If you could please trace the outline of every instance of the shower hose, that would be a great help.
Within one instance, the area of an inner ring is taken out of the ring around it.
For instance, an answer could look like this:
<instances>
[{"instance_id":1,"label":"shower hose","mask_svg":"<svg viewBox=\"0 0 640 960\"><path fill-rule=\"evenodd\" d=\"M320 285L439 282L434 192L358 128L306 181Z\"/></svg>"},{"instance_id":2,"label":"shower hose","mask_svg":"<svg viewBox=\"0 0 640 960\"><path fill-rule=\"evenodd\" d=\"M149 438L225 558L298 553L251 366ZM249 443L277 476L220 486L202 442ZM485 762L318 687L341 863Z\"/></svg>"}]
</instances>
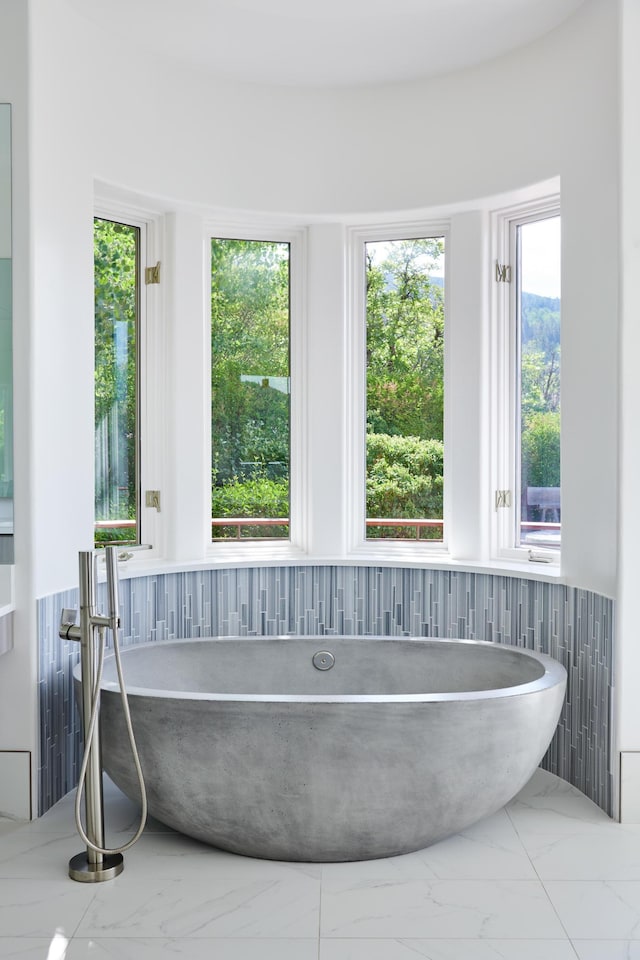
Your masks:
<instances>
[{"instance_id":1,"label":"shower hose","mask_svg":"<svg viewBox=\"0 0 640 960\"><path fill-rule=\"evenodd\" d=\"M91 693L91 708L89 728L85 744L75 801L75 820L79 835L88 848L99 854L108 855L120 854L131 848L140 837L145 827L147 816L147 795L139 756L135 740L122 668L117 628L112 630L114 647L114 653L126 727L139 785L141 798L141 811L139 827L132 838L122 846L110 849L98 846L86 835L81 816L81 801L85 786L91 745L93 740L99 713L100 691L105 651L105 627L101 625L98 629L99 640L97 664L94 687Z\"/></svg>"}]
</instances>

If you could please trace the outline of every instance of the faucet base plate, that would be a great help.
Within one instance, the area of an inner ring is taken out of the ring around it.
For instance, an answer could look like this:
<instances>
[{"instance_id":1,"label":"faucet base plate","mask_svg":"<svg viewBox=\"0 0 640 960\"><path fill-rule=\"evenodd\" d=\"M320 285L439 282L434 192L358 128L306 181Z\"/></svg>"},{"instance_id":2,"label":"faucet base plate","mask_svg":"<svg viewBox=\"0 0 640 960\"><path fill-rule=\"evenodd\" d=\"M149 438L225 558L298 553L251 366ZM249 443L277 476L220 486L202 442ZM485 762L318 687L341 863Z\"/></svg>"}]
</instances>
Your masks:
<instances>
[{"instance_id":1,"label":"faucet base plate","mask_svg":"<svg viewBox=\"0 0 640 960\"><path fill-rule=\"evenodd\" d=\"M82 882L100 882L113 879L123 871L124 863L122 854L103 855L101 864L89 862L87 852L83 851L70 859L69 864L69 877L74 880Z\"/></svg>"}]
</instances>

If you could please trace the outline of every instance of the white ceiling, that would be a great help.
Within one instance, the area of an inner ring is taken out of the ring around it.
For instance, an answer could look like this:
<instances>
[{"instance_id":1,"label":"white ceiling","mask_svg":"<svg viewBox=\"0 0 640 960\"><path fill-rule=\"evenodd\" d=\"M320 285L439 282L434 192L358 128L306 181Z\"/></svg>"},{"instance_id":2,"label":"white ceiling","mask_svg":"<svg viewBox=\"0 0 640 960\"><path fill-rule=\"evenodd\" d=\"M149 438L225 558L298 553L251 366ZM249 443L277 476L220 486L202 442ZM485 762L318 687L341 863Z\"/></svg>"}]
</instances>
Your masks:
<instances>
[{"instance_id":1,"label":"white ceiling","mask_svg":"<svg viewBox=\"0 0 640 960\"><path fill-rule=\"evenodd\" d=\"M585 0L321 0L315 3L308 0L67 0L80 16L93 21L106 41L150 52L227 79L273 84L323 86L387 83L430 77L464 68L503 54L544 35L573 13Z\"/></svg>"}]
</instances>

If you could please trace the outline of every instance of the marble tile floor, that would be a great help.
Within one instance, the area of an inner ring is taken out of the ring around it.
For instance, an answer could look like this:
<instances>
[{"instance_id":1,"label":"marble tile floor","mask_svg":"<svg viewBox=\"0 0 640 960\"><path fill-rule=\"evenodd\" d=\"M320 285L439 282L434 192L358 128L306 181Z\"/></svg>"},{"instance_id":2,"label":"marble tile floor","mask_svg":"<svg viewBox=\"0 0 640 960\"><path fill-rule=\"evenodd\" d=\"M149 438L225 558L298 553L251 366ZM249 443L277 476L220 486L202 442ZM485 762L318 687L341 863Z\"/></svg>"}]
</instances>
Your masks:
<instances>
[{"instance_id":1,"label":"marble tile floor","mask_svg":"<svg viewBox=\"0 0 640 960\"><path fill-rule=\"evenodd\" d=\"M125 872L115 880L95 885L72 882L66 874L69 857L83 850L73 824L73 795L67 796L39 821L18 824L0 818L0 960L116 960L162 960L167 957L199 960L545 960L640 960L640 825L617 825L572 786L539 769L521 793L504 809L458 835L419 852L385 860L325 865L270 862L235 856L195 842L151 820L140 842L125 854ZM109 782L105 783L108 841L117 846L136 829L136 808Z\"/></svg>"}]
</instances>

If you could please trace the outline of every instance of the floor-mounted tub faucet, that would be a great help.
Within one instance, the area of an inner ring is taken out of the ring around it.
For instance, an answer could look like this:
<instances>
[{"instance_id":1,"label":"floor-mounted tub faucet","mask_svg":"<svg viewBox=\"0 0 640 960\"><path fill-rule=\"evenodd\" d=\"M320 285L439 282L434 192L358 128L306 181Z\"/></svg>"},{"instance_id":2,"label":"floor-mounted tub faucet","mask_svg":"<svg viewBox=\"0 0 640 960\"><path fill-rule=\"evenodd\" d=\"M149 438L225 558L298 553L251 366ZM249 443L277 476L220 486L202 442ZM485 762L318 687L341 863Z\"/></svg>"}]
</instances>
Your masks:
<instances>
[{"instance_id":1,"label":"floor-mounted tub faucet","mask_svg":"<svg viewBox=\"0 0 640 960\"><path fill-rule=\"evenodd\" d=\"M106 569L108 612L106 616L96 613L97 589L97 555L92 551L79 552L79 624L76 610L63 609L58 633L62 639L79 640L81 647L82 695L81 699L84 742L84 753L76 797L76 824L80 835L86 844L86 851L76 855L69 860L69 875L72 879L85 882L97 882L112 879L122 872L124 866L122 853L136 842L142 832L146 818L146 794L134 738L120 663L118 633L120 624L117 561L117 548L105 547L104 554ZM105 631L111 629L127 728L140 784L142 800L142 814L140 826L134 837L122 847L111 850L105 848L103 799L102 766L99 737L100 684L105 646ZM80 810L83 787L85 796L85 828L82 824Z\"/></svg>"}]
</instances>

